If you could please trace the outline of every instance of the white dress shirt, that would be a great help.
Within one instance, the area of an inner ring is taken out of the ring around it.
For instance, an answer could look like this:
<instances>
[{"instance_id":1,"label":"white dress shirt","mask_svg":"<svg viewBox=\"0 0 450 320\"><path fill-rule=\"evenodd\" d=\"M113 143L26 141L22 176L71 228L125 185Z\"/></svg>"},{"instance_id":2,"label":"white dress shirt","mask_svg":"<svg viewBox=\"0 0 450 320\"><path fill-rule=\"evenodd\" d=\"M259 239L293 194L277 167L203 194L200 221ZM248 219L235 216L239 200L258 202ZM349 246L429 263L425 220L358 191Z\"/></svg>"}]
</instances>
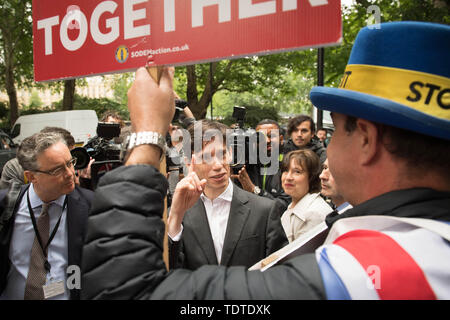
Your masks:
<instances>
[{"instance_id":1,"label":"white dress shirt","mask_svg":"<svg viewBox=\"0 0 450 320\"><path fill-rule=\"evenodd\" d=\"M35 236L31 218L28 210L27 197L26 192L21 200L19 208L16 215L12 237L10 245L9 258L11 262L10 269L7 280L7 284L5 289L0 297L0 300L20 300L24 299L25 286L29 268L31 251ZM49 299L50 300L66 300L70 297L66 284L66 271L68 264L68 245L66 216L67 214L67 206L62 214L60 225L54 237L48 248L48 261L51 266L51 272L47 276L47 282L52 278L57 281L61 280L64 281L65 293ZM64 195L51 202L49 209L50 233L51 234L60 216L66 195ZM32 183L28 189L31 207L37 220L41 212L43 203L35 192Z\"/></svg>"},{"instance_id":2,"label":"white dress shirt","mask_svg":"<svg viewBox=\"0 0 450 320\"><path fill-rule=\"evenodd\" d=\"M203 202L205 209L211 233L218 263L220 264L226 231L231 205L233 194L233 184L230 179L226 190L214 200L210 200L204 193L200 197ZM183 225L181 230L175 237L171 237L172 241L179 241L181 237L183 229Z\"/></svg>"}]
</instances>

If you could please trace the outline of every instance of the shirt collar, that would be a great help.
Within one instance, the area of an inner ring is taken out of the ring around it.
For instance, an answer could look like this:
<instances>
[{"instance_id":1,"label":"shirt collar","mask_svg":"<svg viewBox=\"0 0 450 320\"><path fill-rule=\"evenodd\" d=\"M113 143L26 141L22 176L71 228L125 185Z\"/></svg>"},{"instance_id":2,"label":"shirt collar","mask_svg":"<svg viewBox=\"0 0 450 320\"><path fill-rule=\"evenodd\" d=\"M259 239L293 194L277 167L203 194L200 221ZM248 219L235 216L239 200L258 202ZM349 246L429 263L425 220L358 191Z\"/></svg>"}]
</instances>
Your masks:
<instances>
[{"instance_id":1,"label":"shirt collar","mask_svg":"<svg viewBox=\"0 0 450 320\"><path fill-rule=\"evenodd\" d=\"M319 195L318 193L308 193L293 207L292 208L292 203L289 205L288 210L289 212L294 214L298 217L303 220L306 220L307 214L307 210L304 209L308 208L311 204Z\"/></svg>"},{"instance_id":2,"label":"shirt collar","mask_svg":"<svg viewBox=\"0 0 450 320\"><path fill-rule=\"evenodd\" d=\"M337 207L336 210L338 213L342 213L346 211L346 210L351 208L349 203L348 202L344 202L344 203Z\"/></svg>"},{"instance_id":3,"label":"shirt collar","mask_svg":"<svg viewBox=\"0 0 450 320\"><path fill-rule=\"evenodd\" d=\"M229 181L229 182L227 187L223 193L219 195L216 199L221 199L225 201L231 202L232 201L233 193L233 184L230 178ZM204 201L208 200L211 201L203 192L201 195L202 200Z\"/></svg>"},{"instance_id":4,"label":"shirt collar","mask_svg":"<svg viewBox=\"0 0 450 320\"><path fill-rule=\"evenodd\" d=\"M34 189L34 186L31 182L29 189L28 189L31 207L34 209L38 207L42 206L43 202L36 193ZM58 205L61 207L63 207L66 195L62 195L57 199L50 202Z\"/></svg>"}]
</instances>

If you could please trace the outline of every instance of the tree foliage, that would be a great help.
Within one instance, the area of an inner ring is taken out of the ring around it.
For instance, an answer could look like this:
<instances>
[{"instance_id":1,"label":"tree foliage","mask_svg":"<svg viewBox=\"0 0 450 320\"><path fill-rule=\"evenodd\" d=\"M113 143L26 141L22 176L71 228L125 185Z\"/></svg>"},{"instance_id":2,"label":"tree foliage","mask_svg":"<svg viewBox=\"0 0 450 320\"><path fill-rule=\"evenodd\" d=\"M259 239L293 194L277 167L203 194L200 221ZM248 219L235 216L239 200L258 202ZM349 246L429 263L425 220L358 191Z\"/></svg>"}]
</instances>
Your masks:
<instances>
[{"instance_id":1,"label":"tree foliage","mask_svg":"<svg viewBox=\"0 0 450 320\"><path fill-rule=\"evenodd\" d=\"M9 97L10 117L10 122L13 123L18 117L19 107L17 99L16 85L23 86L30 86L32 82L33 76L32 31L31 14L32 16L31 0L3 0L0 4L0 86L5 89Z\"/></svg>"}]
</instances>

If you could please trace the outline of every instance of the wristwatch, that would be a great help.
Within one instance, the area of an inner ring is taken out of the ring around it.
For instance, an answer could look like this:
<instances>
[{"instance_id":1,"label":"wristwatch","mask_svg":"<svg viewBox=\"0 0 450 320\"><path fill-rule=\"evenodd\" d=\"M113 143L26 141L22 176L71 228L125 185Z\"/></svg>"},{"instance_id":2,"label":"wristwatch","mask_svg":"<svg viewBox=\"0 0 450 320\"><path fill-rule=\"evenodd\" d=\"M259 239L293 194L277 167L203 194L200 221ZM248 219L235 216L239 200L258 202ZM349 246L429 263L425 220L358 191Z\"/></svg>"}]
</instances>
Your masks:
<instances>
[{"instance_id":1,"label":"wristwatch","mask_svg":"<svg viewBox=\"0 0 450 320\"><path fill-rule=\"evenodd\" d=\"M161 154L160 161L164 157L166 148L166 141L164 137L160 133L151 131L144 131L142 132L136 132L131 134L128 142L127 149L130 150L137 146L145 144L149 144L157 146L161 149Z\"/></svg>"},{"instance_id":2,"label":"wristwatch","mask_svg":"<svg viewBox=\"0 0 450 320\"><path fill-rule=\"evenodd\" d=\"M257 186L255 186L253 192L254 194L259 195L261 193L261 189Z\"/></svg>"}]
</instances>

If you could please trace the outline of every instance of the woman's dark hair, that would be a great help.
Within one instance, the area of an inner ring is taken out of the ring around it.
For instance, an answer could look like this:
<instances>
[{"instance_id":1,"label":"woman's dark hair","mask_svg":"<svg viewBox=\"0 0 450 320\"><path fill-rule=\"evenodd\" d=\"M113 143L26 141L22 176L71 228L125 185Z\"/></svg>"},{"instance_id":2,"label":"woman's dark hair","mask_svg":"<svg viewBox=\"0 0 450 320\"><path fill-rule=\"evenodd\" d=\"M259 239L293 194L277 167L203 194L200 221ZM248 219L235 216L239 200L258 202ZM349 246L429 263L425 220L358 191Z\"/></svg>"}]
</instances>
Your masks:
<instances>
[{"instance_id":1,"label":"woman's dark hair","mask_svg":"<svg viewBox=\"0 0 450 320\"><path fill-rule=\"evenodd\" d=\"M292 159L294 159L296 163L300 165L308 174L309 188L308 193L316 193L321 191L321 185L319 176L321 172L321 167L319 158L316 153L308 149L303 149L299 150L292 151L285 155L281 165L281 171L282 173L288 170Z\"/></svg>"}]
</instances>

